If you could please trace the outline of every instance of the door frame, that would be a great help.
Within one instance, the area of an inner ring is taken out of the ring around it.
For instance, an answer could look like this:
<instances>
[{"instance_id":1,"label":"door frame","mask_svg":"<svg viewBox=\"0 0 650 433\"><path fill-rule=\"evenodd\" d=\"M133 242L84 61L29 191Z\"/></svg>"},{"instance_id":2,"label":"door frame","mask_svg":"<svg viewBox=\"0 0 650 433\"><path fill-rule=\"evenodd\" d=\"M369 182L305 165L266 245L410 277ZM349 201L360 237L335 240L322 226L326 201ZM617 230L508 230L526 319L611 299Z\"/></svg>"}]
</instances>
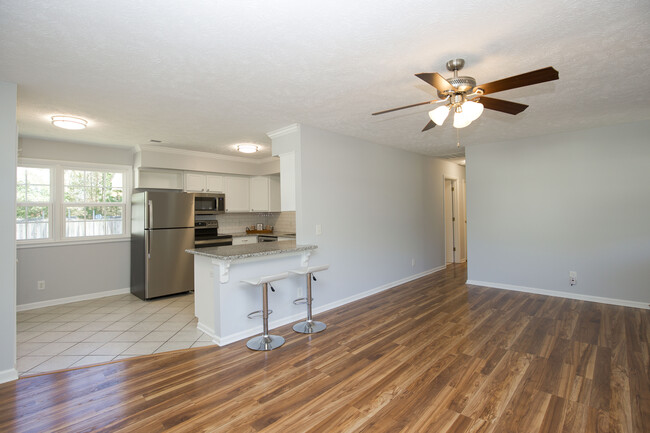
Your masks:
<instances>
[{"instance_id":1,"label":"door frame","mask_svg":"<svg viewBox=\"0 0 650 433\"><path fill-rule=\"evenodd\" d=\"M459 190L460 178L449 176L443 174L443 194L442 199L443 203L442 210L444 233L444 247L445 263L461 263L462 259L461 260L460 238L459 197ZM447 180L452 181L452 215L455 219L455 223L453 226L454 246L455 250L452 254L451 260L448 260L447 253L447 231L446 210L448 205L445 198L445 188Z\"/></svg>"}]
</instances>

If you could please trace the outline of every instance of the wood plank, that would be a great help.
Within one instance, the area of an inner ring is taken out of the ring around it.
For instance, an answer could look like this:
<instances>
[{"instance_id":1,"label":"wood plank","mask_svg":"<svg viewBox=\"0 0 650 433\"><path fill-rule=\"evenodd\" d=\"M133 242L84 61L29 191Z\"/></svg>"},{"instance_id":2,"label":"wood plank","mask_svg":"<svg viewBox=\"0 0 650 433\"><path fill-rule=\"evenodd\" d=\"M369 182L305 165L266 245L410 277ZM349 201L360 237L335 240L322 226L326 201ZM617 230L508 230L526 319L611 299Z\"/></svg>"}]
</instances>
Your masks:
<instances>
[{"instance_id":1,"label":"wood plank","mask_svg":"<svg viewBox=\"0 0 650 433\"><path fill-rule=\"evenodd\" d=\"M472 433L533 432L650 432L650 311L466 285L466 265L454 264L446 269L367 298L318 315L329 326L325 332L310 336L295 334L289 324L273 331L288 340L280 349L265 353L249 351L241 341L225 347L205 347L124 360L114 363L25 378L0 385L0 432L58 432L81 431L118 432L182 432L211 431L244 432L457 432Z\"/></svg>"}]
</instances>

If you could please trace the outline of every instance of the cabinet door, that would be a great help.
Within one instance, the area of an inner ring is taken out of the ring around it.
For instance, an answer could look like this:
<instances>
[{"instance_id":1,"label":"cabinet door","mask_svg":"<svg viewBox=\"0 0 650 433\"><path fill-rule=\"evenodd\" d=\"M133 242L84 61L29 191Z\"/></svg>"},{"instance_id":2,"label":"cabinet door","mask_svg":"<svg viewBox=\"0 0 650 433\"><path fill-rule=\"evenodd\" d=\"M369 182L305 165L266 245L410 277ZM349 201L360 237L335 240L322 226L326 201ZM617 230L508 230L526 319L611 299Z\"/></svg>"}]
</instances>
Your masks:
<instances>
[{"instance_id":1,"label":"cabinet door","mask_svg":"<svg viewBox=\"0 0 650 433\"><path fill-rule=\"evenodd\" d=\"M185 173L185 191L192 192L204 192L205 188L206 176L201 174L189 173Z\"/></svg>"},{"instance_id":2,"label":"cabinet door","mask_svg":"<svg viewBox=\"0 0 650 433\"><path fill-rule=\"evenodd\" d=\"M281 212L281 190L280 175L269 176L269 212Z\"/></svg>"},{"instance_id":3,"label":"cabinet door","mask_svg":"<svg viewBox=\"0 0 650 433\"><path fill-rule=\"evenodd\" d=\"M210 175L206 175L206 191L211 192L224 192L224 187L223 176Z\"/></svg>"},{"instance_id":4,"label":"cabinet door","mask_svg":"<svg viewBox=\"0 0 650 433\"><path fill-rule=\"evenodd\" d=\"M249 244L257 243L257 236L242 236L238 237L233 237L232 245L236 245Z\"/></svg>"},{"instance_id":5,"label":"cabinet door","mask_svg":"<svg viewBox=\"0 0 650 433\"><path fill-rule=\"evenodd\" d=\"M249 177L239 177L229 176L225 178L226 212L249 212L250 208L249 206L250 202L249 197L250 193L249 188Z\"/></svg>"},{"instance_id":6,"label":"cabinet door","mask_svg":"<svg viewBox=\"0 0 650 433\"><path fill-rule=\"evenodd\" d=\"M250 211L253 212L269 211L269 178L265 176L259 176L250 178Z\"/></svg>"}]
</instances>

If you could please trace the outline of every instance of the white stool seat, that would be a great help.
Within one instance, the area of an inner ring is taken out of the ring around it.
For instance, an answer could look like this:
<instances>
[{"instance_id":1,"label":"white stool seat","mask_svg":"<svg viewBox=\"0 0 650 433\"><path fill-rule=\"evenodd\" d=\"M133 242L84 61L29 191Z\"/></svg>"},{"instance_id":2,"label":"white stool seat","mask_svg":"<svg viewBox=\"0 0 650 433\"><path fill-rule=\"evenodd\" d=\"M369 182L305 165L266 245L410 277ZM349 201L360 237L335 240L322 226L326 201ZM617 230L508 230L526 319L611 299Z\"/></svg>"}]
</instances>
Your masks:
<instances>
[{"instance_id":1,"label":"white stool seat","mask_svg":"<svg viewBox=\"0 0 650 433\"><path fill-rule=\"evenodd\" d=\"M288 272L284 272L284 273L267 276L261 276L254 279L241 280L241 282L255 286L287 278L288 276Z\"/></svg>"},{"instance_id":2,"label":"white stool seat","mask_svg":"<svg viewBox=\"0 0 650 433\"><path fill-rule=\"evenodd\" d=\"M299 275L304 275L308 273L313 273L321 271L326 270L328 269L330 265L326 264L327 265L310 266L312 267L302 268L288 271L291 273Z\"/></svg>"}]
</instances>

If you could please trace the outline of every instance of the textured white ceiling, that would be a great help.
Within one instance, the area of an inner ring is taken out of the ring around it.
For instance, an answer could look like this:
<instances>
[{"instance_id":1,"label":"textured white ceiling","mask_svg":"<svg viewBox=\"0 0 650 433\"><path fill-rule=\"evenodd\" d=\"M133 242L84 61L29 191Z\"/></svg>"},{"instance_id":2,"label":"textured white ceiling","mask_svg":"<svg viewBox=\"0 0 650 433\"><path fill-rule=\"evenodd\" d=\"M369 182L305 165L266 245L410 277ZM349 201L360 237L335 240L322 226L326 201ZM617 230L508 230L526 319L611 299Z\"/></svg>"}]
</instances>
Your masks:
<instances>
[{"instance_id":1,"label":"textured white ceiling","mask_svg":"<svg viewBox=\"0 0 650 433\"><path fill-rule=\"evenodd\" d=\"M130 146L149 144L150 139L162 140L164 146L231 154L233 142L252 141L263 145L263 151L250 157L270 156L270 141L264 133L298 122L344 134L429 155L446 155L456 152L456 131L449 123L425 133L419 132L428 120L427 105L372 118L371 112L435 98L434 90L412 74L439 71L446 77L445 61L459 56L467 60L462 75L471 75L482 83L553 65L559 72L561 80L499 93L493 96L531 105L517 117L487 110L480 119L460 132L461 143L488 142L650 118L649 90L650 50L650 4L647 0L616 2L600 0L497 1L493 0L454 2L412 1L311 1L299 0L269 1L127 0L97 1L0 1L0 80L18 83L19 95L18 113L20 135L90 143ZM91 122L85 131L64 131L49 125L50 114L78 114Z\"/></svg>"}]
</instances>

